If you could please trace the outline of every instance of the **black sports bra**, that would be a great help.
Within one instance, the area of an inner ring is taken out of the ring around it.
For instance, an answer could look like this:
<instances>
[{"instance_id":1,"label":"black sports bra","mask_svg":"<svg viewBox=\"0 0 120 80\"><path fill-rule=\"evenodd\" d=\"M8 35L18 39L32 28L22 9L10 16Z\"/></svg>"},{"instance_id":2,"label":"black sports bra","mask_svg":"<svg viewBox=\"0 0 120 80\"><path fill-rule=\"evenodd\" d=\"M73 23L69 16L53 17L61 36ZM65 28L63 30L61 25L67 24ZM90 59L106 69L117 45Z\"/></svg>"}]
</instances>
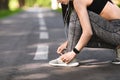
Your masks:
<instances>
[{"instance_id":1,"label":"black sports bra","mask_svg":"<svg viewBox=\"0 0 120 80\"><path fill-rule=\"evenodd\" d=\"M107 2L108 1L112 2L110 1L112 0L93 0L92 4L89 6L88 5L88 10L92 11L98 14L100 14Z\"/></svg>"}]
</instances>

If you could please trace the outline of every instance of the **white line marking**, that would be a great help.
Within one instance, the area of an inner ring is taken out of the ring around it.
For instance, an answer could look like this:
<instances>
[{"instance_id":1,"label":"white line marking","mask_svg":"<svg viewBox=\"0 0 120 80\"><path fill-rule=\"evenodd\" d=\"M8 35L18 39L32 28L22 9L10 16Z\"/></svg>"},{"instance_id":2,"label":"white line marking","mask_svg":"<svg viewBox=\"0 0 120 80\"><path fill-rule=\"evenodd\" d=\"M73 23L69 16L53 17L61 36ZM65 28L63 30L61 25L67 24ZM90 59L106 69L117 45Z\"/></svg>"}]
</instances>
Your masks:
<instances>
[{"instance_id":1,"label":"white line marking","mask_svg":"<svg viewBox=\"0 0 120 80\"><path fill-rule=\"evenodd\" d=\"M39 15L38 13L39 23L41 26L46 26L46 24L43 16L41 13Z\"/></svg>"},{"instance_id":2,"label":"white line marking","mask_svg":"<svg viewBox=\"0 0 120 80\"><path fill-rule=\"evenodd\" d=\"M41 45L37 45L37 49L34 57L34 60L47 60L48 58L49 45L43 45L45 44ZM42 39L48 39L49 37L47 30L46 24L44 19L43 14L40 13L38 16L39 20L39 27L40 25L39 29L40 31L39 38Z\"/></svg>"},{"instance_id":3,"label":"white line marking","mask_svg":"<svg viewBox=\"0 0 120 80\"><path fill-rule=\"evenodd\" d=\"M39 18L43 18L43 14L41 13L39 13L38 16Z\"/></svg>"},{"instance_id":4,"label":"white line marking","mask_svg":"<svg viewBox=\"0 0 120 80\"><path fill-rule=\"evenodd\" d=\"M41 26L45 26L46 25L45 22L44 18L40 18L40 24Z\"/></svg>"},{"instance_id":5,"label":"white line marking","mask_svg":"<svg viewBox=\"0 0 120 80\"><path fill-rule=\"evenodd\" d=\"M46 26L40 26L40 30L44 31L48 29L47 28Z\"/></svg>"},{"instance_id":6,"label":"white line marking","mask_svg":"<svg viewBox=\"0 0 120 80\"><path fill-rule=\"evenodd\" d=\"M40 39L48 39L49 37L48 36L48 32L40 32Z\"/></svg>"},{"instance_id":7,"label":"white line marking","mask_svg":"<svg viewBox=\"0 0 120 80\"><path fill-rule=\"evenodd\" d=\"M35 60L47 60L48 58L48 54L49 46L47 45L39 45L38 44L36 53L34 59Z\"/></svg>"}]
</instances>

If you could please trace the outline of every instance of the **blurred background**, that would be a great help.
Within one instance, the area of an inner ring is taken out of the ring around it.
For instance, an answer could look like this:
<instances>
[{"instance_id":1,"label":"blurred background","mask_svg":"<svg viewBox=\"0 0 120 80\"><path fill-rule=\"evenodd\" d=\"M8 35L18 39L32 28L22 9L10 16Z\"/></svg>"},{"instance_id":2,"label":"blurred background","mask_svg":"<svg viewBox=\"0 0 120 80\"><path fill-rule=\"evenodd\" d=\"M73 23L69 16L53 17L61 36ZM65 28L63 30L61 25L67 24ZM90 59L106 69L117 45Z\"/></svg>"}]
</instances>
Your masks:
<instances>
[{"instance_id":1,"label":"blurred background","mask_svg":"<svg viewBox=\"0 0 120 80\"><path fill-rule=\"evenodd\" d=\"M72 80L76 79L87 80L120 80L120 65L118 65L106 64L107 61L111 61L116 58L114 50L104 49L100 49L94 48L86 49L82 51L83 53L78 56L79 61L81 61L85 62L85 66L84 64L79 67L73 68L56 67L52 67L48 65L48 61L49 61L58 57L59 56L56 52L57 48L62 42L66 40L65 35L63 17L61 13L61 4L57 4L57 0L0 0L0 80L62 80ZM120 6L120 0L113 0L116 5Z\"/></svg>"},{"instance_id":2,"label":"blurred background","mask_svg":"<svg viewBox=\"0 0 120 80\"><path fill-rule=\"evenodd\" d=\"M54 9L52 10L56 10L60 11L61 9L60 3L59 5L57 2L57 0L0 0L0 18L13 14L27 8L32 7L46 7ZM120 5L120 0L113 0L113 2L115 2L119 7Z\"/></svg>"},{"instance_id":3,"label":"blurred background","mask_svg":"<svg viewBox=\"0 0 120 80\"><path fill-rule=\"evenodd\" d=\"M58 4L56 0L0 0L0 18L2 18L9 15L16 13L24 9L31 7L46 7L54 9L58 9Z\"/></svg>"}]
</instances>

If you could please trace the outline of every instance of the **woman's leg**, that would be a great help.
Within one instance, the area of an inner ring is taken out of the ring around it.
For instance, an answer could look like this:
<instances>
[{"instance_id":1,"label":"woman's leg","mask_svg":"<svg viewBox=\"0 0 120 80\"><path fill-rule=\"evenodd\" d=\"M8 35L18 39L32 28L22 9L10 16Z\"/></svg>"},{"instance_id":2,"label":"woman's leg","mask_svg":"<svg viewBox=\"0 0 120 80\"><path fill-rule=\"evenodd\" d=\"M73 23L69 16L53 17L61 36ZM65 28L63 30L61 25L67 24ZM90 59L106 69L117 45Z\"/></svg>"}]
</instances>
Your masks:
<instances>
[{"instance_id":1,"label":"woman's leg","mask_svg":"<svg viewBox=\"0 0 120 80\"><path fill-rule=\"evenodd\" d=\"M100 38L106 42L110 43L108 44L116 45L116 46L120 45L120 19L118 20L116 20L108 21L104 19L98 15L92 12L88 11L89 13L89 15L91 23L93 30L94 33ZM115 48L116 58L116 59L111 62L114 64L120 64L120 53L117 48L116 50Z\"/></svg>"},{"instance_id":2,"label":"woman's leg","mask_svg":"<svg viewBox=\"0 0 120 80\"><path fill-rule=\"evenodd\" d=\"M101 38L101 40L105 40L104 41L109 43L107 44L111 44L115 46L116 44L116 46L120 44L120 20L115 20L110 22L104 19L98 15L92 12L89 12L90 19L93 30L93 31L97 37ZM82 31L81 27L80 26L79 20L75 11L72 11L72 13L70 17L70 22L68 32L68 46L67 50L70 51L74 48L78 41L81 35ZM118 63L116 64L120 63L118 59L117 61L114 61ZM118 57L118 54L117 55Z\"/></svg>"},{"instance_id":3,"label":"woman's leg","mask_svg":"<svg viewBox=\"0 0 120 80\"><path fill-rule=\"evenodd\" d=\"M73 10L70 17L70 21L68 29L68 44L67 51L70 51L74 48L78 41L81 35L82 31L81 27L80 26L80 25L76 12Z\"/></svg>"},{"instance_id":4,"label":"woman's leg","mask_svg":"<svg viewBox=\"0 0 120 80\"><path fill-rule=\"evenodd\" d=\"M68 35L67 36L68 37L68 49L66 50L71 51L75 46L76 45L81 35L82 32L82 29L81 30L80 23L79 23L79 20L77 15L76 12L73 10L70 17L70 23L68 28ZM88 42L87 47L104 47L104 48L111 48L111 46L114 46L112 48L115 48L115 45L112 44L112 45L110 45L111 43L108 44L103 41L101 41L103 39L101 38L101 40L97 38L96 40L95 37L96 37L96 35L93 35L93 37L91 38L90 42ZM96 23L95 21L97 21L96 19L99 19L100 22L102 19L100 16L97 15L97 14L94 15L94 13L91 12L89 12L90 18L92 20L91 22L94 28L95 27L96 29L101 30L97 28L98 26L97 27L95 23ZM108 25L110 22L106 21ZM95 15L97 15L97 16L96 16L97 18L95 19ZM104 40L107 42L107 39ZM99 32L99 31L96 31L96 32ZM103 35L100 36L103 37ZM100 19L98 17L100 17ZM101 23L100 23L101 26ZM103 25L104 23L102 24ZM94 20L94 22L93 21ZM105 22L103 21L103 22ZM100 33L101 34L101 32ZM94 25L95 24L95 25ZM111 24L112 25L112 24ZM109 39L109 38L108 38ZM102 42L102 43L101 43ZM109 46L109 47L108 47Z\"/></svg>"},{"instance_id":5,"label":"woman's leg","mask_svg":"<svg viewBox=\"0 0 120 80\"><path fill-rule=\"evenodd\" d=\"M110 44L118 46L116 45L120 45L120 20L116 20L108 21L104 19L98 15L90 11L88 11L90 19L91 25L93 29L93 33L106 42Z\"/></svg>"}]
</instances>

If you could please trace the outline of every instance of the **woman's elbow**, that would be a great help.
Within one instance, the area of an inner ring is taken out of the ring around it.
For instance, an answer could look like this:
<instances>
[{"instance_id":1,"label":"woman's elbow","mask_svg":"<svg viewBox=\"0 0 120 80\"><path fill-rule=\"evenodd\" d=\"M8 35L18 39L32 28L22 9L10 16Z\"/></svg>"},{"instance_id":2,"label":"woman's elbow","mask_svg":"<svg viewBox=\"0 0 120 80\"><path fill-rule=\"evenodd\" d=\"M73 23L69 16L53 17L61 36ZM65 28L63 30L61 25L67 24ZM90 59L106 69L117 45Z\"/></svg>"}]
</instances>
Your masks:
<instances>
[{"instance_id":1,"label":"woman's elbow","mask_svg":"<svg viewBox=\"0 0 120 80\"><path fill-rule=\"evenodd\" d=\"M88 33L90 37L93 36L93 32L91 31L89 32Z\"/></svg>"},{"instance_id":2,"label":"woman's elbow","mask_svg":"<svg viewBox=\"0 0 120 80\"><path fill-rule=\"evenodd\" d=\"M91 37L93 34L93 32L91 31L89 33Z\"/></svg>"},{"instance_id":3,"label":"woman's elbow","mask_svg":"<svg viewBox=\"0 0 120 80\"><path fill-rule=\"evenodd\" d=\"M84 34L85 34L89 37L92 37L93 36L93 32L91 31L85 31Z\"/></svg>"}]
</instances>

